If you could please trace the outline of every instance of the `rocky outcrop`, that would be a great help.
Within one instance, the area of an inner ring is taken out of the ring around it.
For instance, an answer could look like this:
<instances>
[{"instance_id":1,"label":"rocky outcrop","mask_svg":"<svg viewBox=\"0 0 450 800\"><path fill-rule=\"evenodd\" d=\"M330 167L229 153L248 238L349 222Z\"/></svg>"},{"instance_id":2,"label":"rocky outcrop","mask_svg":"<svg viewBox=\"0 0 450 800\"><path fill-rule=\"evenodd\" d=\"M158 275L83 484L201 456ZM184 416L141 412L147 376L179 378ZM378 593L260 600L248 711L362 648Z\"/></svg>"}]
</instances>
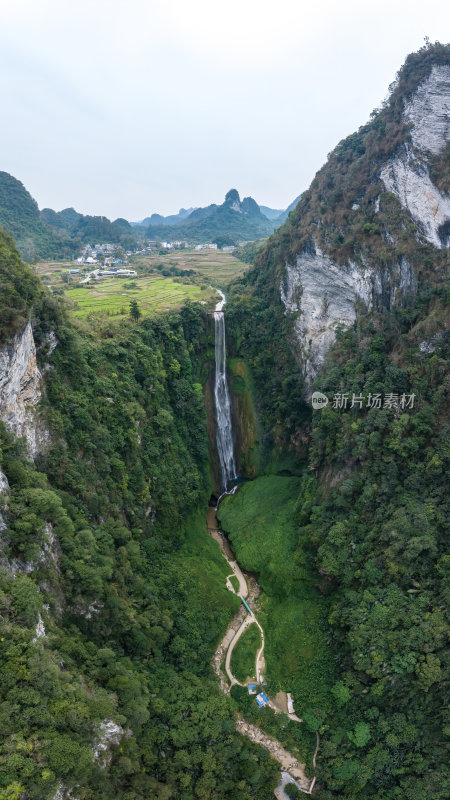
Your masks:
<instances>
[{"instance_id":1,"label":"rocky outcrop","mask_svg":"<svg viewBox=\"0 0 450 800\"><path fill-rule=\"evenodd\" d=\"M423 341L419 343L419 348L420 352L428 355L434 353L439 342L445 337L449 335L450 331L448 330L436 332L430 339Z\"/></svg>"},{"instance_id":2,"label":"rocky outcrop","mask_svg":"<svg viewBox=\"0 0 450 800\"><path fill-rule=\"evenodd\" d=\"M381 171L380 176L387 190L395 194L399 199L402 205L412 216L420 232L428 242L438 248L449 246L448 236L442 232L446 223L450 221L450 197L443 195L431 181L428 165L426 159L415 152L409 145L405 144L398 155L387 164Z\"/></svg>"},{"instance_id":3,"label":"rocky outcrop","mask_svg":"<svg viewBox=\"0 0 450 800\"><path fill-rule=\"evenodd\" d=\"M9 491L9 484L5 474L0 470L0 533L5 530L6 526L6 522L4 516L4 512L6 511L7 503L7 495Z\"/></svg>"},{"instance_id":4,"label":"rocky outcrop","mask_svg":"<svg viewBox=\"0 0 450 800\"><path fill-rule=\"evenodd\" d=\"M35 635L31 642L35 643L40 639L45 637L46 633L44 623L40 612L38 612L38 619L35 630Z\"/></svg>"},{"instance_id":5,"label":"rocky outcrop","mask_svg":"<svg viewBox=\"0 0 450 800\"><path fill-rule=\"evenodd\" d=\"M341 267L335 263L313 242L308 248L298 255L295 264L285 264L285 278L280 285L281 298L287 313L295 314L294 333L300 348L303 371L307 389L311 385L328 349L334 341L338 326L350 326L356 319L358 302L363 310L388 308L416 290L416 282L410 264L403 256L392 270L377 270L370 265L361 266L353 262Z\"/></svg>"},{"instance_id":6,"label":"rocky outcrop","mask_svg":"<svg viewBox=\"0 0 450 800\"><path fill-rule=\"evenodd\" d=\"M28 453L32 459L44 448L49 438L49 434L38 421L36 407L41 398L41 374L36 363L36 352L31 323L29 322L21 333L17 334L12 341L7 343L0 348L0 419L4 421L7 428L19 437L26 436Z\"/></svg>"},{"instance_id":7,"label":"rocky outcrop","mask_svg":"<svg viewBox=\"0 0 450 800\"><path fill-rule=\"evenodd\" d=\"M395 155L380 171L380 176L387 190L395 194L416 223L419 231L429 243L438 248L449 247L450 197L444 196L432 182L429 171L429 155L439 155L445 147L450 138L450 67L446 65L434 65L430 75L420 85L411 100L404 106L404 120L411 125L411 142L403 145Z\"/></svg>"},{"instance_id":8,"label":"rocky outcrop","mask_svg":"<svg viewBox=\"0 0 450 800\"><path fill-rule=\"evenodd\" d=\"M439 154L450 137L450 67L446 65L434 65L430 74L420 85L410 101L405 104L404 116L406 120L412 124L411 138L414 146L422 152L429 151L435 155Z\"/></svg>"},{"instance_id":9,"label":"rocky outcrop","mask_svg":"<svg viewBox=\"0 0 450 800\"><path fill-rule=\"evenodd\" d=\"M297 256L295 264L286 264L286 276L280 287L281 297L287 312L296 314L295 335L301 349L304 376L308 385L312 382L327 350L335 339L337 325L350 325L356 318L355 301L359 296L367 308L371 293L370 274L366 274L351 266L346 270L334 264L327 255L323 253L317 245L313 246Z\"/></svg>"},{"instance_id":10,"label":"rocky outcrop","mask_svg":"<svg viewBox=\"0 0 450 800\"><path fill-rule=\"evenodd\" d=\"M105 720L100 723L99 730L99 736L94 748L94 759L100 762L101 766L105 767L109 764L112 758L112 754L110 751L111 745L118 745L124 733L123 728L112 720Z\"/></svg>"}]
</instances>

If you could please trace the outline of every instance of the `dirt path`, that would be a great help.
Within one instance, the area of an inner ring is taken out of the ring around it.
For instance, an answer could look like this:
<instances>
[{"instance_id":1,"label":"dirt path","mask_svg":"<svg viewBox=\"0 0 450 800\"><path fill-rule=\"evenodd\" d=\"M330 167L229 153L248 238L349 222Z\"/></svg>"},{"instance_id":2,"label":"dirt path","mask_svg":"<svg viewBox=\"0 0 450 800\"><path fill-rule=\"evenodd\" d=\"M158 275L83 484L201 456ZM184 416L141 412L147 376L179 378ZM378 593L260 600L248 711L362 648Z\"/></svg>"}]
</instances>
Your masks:
<instances>
[{"instance_id":1,"label":"dirt path","mask_svg":"<svg viewBox=\"0 0 450 800\"><path fill-rule=\"evenodd\" d=\"M216 650L213 659L213 666L219 678L222 691L229 696L232 685L246 686L234 677L231 670L231 658L233 650L245 630L252 624L257 624L261 634L261 646L256 655L255 664L257 683L262 683L265 668L264 653L264 631L253 612L248 612L243 603L229 624L224 636ZM317 778L310 780L305 773L305 767L276 740L264 733L257 727L240 718L236 723L237 730L254 742L267 749L282 767L282 777L280 785L275 791L277 799L288 797L283 790L290 777L304 793L311 794ZM209 507L207 514L207 527L210 534L219 544L221 551L239 582L239 592L236 592L230 581L231 576L227 576L227 588L242 598L246 598L249 607L255 601L260 591L259 585L251 575L245 576L236 561L228 541L218 526L215 508ZM277 713L287 713L289 718L301 723L302 721L296 714L288 712L285 692L278 694L274 702L270 701L269 706ZM318 742L314 756L314 767L318 747ZM223 662L225 667L225 675L222 669Z\"/></svg>"},{"instance_id":2,"label":"dirt path","mask_svg":"<svg viewBox=\"0 0 450 800\"><path fill-rule=\"evenodd\" d=\"M245 735L252 741L268 750L271 754L281 765L284 771L288 772L300 785L301 788L304 792L309 793L311 781L305 774L305 767L295 758L276 740L264 733L256 726L249 723L242 719L236 721L236 727L239 732Z\"/></svg>"}]
</instances>

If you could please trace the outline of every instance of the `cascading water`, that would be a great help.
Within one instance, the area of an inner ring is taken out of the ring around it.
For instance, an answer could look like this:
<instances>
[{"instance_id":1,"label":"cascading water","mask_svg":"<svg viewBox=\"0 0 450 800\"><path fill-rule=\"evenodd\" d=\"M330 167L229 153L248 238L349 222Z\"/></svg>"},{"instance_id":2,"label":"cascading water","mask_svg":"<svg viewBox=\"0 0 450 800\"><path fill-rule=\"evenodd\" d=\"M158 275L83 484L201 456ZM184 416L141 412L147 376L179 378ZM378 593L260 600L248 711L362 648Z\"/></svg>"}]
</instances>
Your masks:
<instances>
[{"instance_id":1,"label":"cascading water","mask_svg":"<svg viewBox=\"0 0 450 800\"><path fill-rule=\"evenodd\" d=\"M222 309L226 301L225 295L217 289L222 298L217 304L214 311L215 333L215 386L214 390L216 417L216 435L217 447L221 468L222 492L226 493L230 484L236 477L236 469L232 434L231 407L226 371L225 317Z\"/></svg>"}]
</instances>

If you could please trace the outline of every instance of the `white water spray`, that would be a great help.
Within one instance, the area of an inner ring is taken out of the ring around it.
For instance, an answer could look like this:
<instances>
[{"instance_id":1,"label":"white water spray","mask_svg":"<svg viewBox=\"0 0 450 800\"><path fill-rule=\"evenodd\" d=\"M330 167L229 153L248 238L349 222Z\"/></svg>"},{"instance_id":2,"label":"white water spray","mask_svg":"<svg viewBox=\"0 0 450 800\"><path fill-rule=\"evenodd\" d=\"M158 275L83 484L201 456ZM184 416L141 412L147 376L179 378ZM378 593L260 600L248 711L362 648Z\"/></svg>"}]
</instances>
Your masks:
<instances>
[{"instance_id":1,"label":"white water spray","mask_svg":"<svg viewBox=\"0 0 450 800\"><path fill-rule=\"evenodd\" d=\"M231 407L226 371L225 317L222 310L226 302L225 296L220 290L216 290L222 298L216 305L214 314L215 330L215 386L214 390L216 417L216 435L217 447L221 468L222 489L223 493L227 493L230 482L236 478L236 469L232 434Z\"/></svg>"}]
</instances>

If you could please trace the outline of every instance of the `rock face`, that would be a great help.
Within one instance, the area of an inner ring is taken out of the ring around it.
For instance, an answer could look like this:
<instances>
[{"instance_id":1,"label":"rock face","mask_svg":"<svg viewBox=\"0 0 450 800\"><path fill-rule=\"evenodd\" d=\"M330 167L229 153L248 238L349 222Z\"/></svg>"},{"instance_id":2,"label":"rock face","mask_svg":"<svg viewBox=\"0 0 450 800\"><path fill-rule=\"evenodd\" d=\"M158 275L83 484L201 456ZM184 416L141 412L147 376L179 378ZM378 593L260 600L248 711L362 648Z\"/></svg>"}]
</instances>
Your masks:
<instances>
[{"instance_id":1,"label":"rock face","mask_svg":"<svg viewBox=\"0 0 450 800\"><path fill-rule=\"evenodd\" d=\"M41 375L36 362L36 351L31 324L29 321L22 333L16 335L14 339L0 348L0 419L4 421L8 429L18 436L26 436L29 457L34 458L48 440L48 434L37 422L35 408L41 398Z\"/></svg>"},{"instance_id":2,"label":"rock face","mask_svg":"<svg viewBox=\"0 0 450 800\"><path fill-rule=\"evenodd\" d=\"M405 144L400 153L381 170L380 176L387 190L395 194L399 199L402 205L412 216L420 232L428 242L438 248L449 246L449 238L445 231L444 225L450 221L450 197L442 195L436 186L432 183L426 159L418 154Z\"/></svg>"},{"instance_id":3,"label":"rock face","mask_svg":"<svg viewBox=\"0 0 450 800\"><path fill-rule=\"evenodd\" d=\"M345 270L337 266L320 249L317 245L313 245L306 251L297 256L296 264L286 264L286 279L280 286L281 298L287 312L298 314L295 324L295 334L301 347L305 381L311 383L326 352L334 340L337 324L350 325L356 318L355 301L359 296L367 308L371 298L371 276L352 266Z\"/></svg>"},{"instance_id":4,"label":"rock face","mask_svg":"<svg viewBox=\"0 0 450 800\"><path fill-rule=\"evenodd\" d=\"M439 154L450 137L450 67L446 65L434 65L430 75L421 83L410 102L406 104L404 113L406 120L412 123L411 139L415 147L424 152L428 150L435 155Z\"/></svg>"},{"instance_id":5,"label":"rock face","mask_svg":"<svg viewBox=\"0 0 450 800\"><path fill-rule=\"evenodd\" d=\"M314 243L309 248L298 255L295 264L286 264L285 280L281 282L280 289L281 298L287 313L297 314L294 328L295 336L300 346L305 383L307 388L311 385L328 349L334 341L337 327L351 325L356 319L358 302L364 310L387 308L415 290L415 279L409 262L402 256L394 270L377 270L370 266L360 266L352 262L343 267L336 264Z\"/></svg>"},{"instance_id":6,"label":"rock face","mask_svg":"<svg viewBox=\"0 0 450 800\"><path fill-rule=\"evenodd\" d=\"M405 104L404 121L411 124L411 143L405 144L387 164L381 169L380 176L387 190L394 193L399 199L402 205L412 216L420 232L428 242L438 248L449 247L448 223L450 223L450 197L443 195L432 182L429 173L429 154L439 155L445 147L450 138L450 67L443 65L434 65L430 75L420 85L410 102Z\"/></svg>"},{"instance_id":7,"label":"rock face","mask_svg":"<svg viewBox=\"0 0 450 800\"><path fill-rule=\"evenodd\" d=\"M6 509L7 503L7 495L9 491L9 484L7 479L3 472L0 469L0 533L5 530L6 524L3 513Z\"/></svg>"},{"instance_id":8,"label":"rock face","mask_svg":"<svg viewBox=\"0 0 450 800\"><path fill-rule=\"evenodd\" d=\"M104 720L100 723L99 730L99 736L94 749L94 759L100 762L103 767L107 765L111 761L112 755L110 751L111 745L118 745L124 733L123 728L112 720Z\"/></svg>"},{"instance_id":9,"label":"rock face","mask_svg":"<svg viewBox=\"0 0 450 800\"><path fill-rule=\"evenodd\" d=\"M33 643L38 641L41 638L45 637L46 633L44 623L40 612L38 612L38 621L36 625L34 638L32 640Z\"/></svg>"}]
</instances>

